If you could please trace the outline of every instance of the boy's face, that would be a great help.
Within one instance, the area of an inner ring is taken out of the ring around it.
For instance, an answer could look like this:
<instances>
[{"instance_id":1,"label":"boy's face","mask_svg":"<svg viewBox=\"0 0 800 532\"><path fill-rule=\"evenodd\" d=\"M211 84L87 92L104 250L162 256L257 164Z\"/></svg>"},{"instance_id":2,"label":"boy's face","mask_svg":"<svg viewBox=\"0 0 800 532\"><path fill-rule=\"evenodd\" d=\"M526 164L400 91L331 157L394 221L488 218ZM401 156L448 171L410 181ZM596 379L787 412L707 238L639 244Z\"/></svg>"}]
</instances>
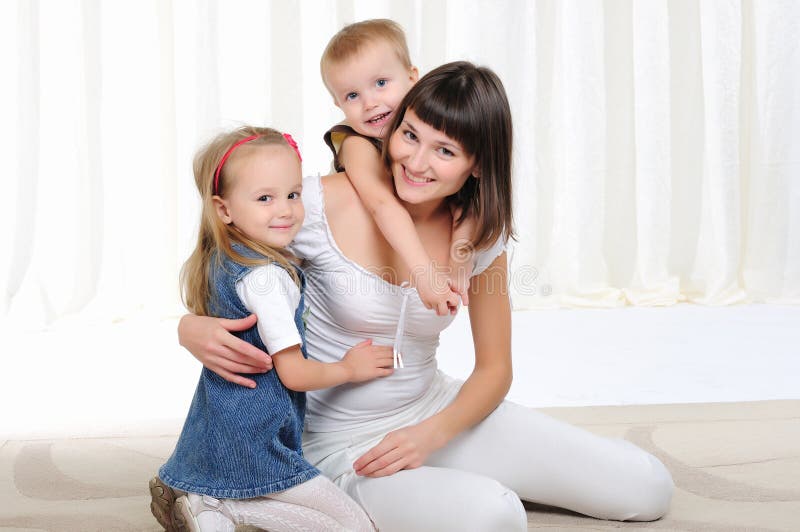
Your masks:
<instances>
[{"instance_id":1,"label":"boy's face","mask_svg":"<svg viewBox=\"0 0 800 532\"><path fill-rule=\"evenodd\" d=\"M381 137L385 128L393 117L393 113L405 95L419 78L416 67L406 68L389 43L380 41L365 46L360 52L346 60L330 65L326 68L325 81L333 96L335 105L344 112L348 124L360 134L377 138Z\"/></svg>"}]
</instances>

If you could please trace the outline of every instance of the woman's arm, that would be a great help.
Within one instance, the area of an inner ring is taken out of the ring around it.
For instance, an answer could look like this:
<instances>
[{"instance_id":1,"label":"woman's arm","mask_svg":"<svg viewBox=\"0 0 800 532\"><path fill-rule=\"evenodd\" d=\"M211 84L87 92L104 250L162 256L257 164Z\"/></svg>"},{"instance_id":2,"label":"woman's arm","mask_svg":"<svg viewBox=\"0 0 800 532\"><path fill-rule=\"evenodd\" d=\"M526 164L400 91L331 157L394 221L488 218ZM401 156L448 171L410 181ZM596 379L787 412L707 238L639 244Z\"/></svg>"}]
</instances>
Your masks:
<instances>
[{"instance_id":1,"label":"woman's arm","mask_svg":"<svg viewBox=\"0 0 800 532\"><path fill-rule=\"evenodd\" d=\"M420 297L426 308L433 309L441 316L456 311L457 299L447 283L443 282L439 287L433 278L434 269L431 260L420 239L415 226L408 212L395 196L388 174L375 147L366 139L359 136L351 135L344 140L340 149L339 158L354 188L386 240L399 255L408 267Z\"/></svg>"},{"instance_id":2,"label":"woman's arm","mask_svg":"<svg viewBox=\"0 0 800 532\"><path fill-rule=\"evenodd\" d=\"M373 346L371 340L365 340L350 349L339 362L325 363L304 358L298 345L287 348L273 355L274 366L282 383L288 388L295 391L307 391L321 389L339 385L348 382L361 382L379 377L384 377L392 374L393 359L391 346Z\"/></svg>"},{"instance_id":3,"label":"woman's arm","mask_svg":"<svg viewBox=\"0 0 800 532\"><path fill-rule=\"evenodd\" d=\"M485 271L474 277L470 291L471 303L469 307L475 353L475 367L452 403L433 416L417 424L391 432L385 436L381 442L358 459L353 466L357 474L372 477L388 476L402 469L409 469L421 466L432 452L444 446L457 435L481 421L501 403L510 387L512 379L511 348L511 314L507 288L507 263L506 254L502 252Z\"/></svg>"},{"instance_id":4,"label":"woman's arm","mask_svg":"<svg viewBox=\"0 0 800 532\"><path fill-rule=\"evenodd\" d=\"M252 314L246 318L235 320L189 314L182 317L178 326L179 343L185 348L206 367L227 381L251 388L256 388L256 382L239 374L251 374L264 373L272 369L273 363L271 358L268 354L249 343L231 334L230 331L246 330L254 326L257 320L256 315Z\"/></svg>"},{"instance_id":5,"label":"woman's arm","mask_svg":"<svg viewBox=\"0 0 800 532\"><path fill-rule=\"evenodd\" d=\"M373 346L370 340L366 340L351 348L340 363L322 363L304 358L298 346L279 351L274 358L251 344L231 334L230 331L246 330L256 324L256 314L237 320L199 316L190 314L182 317L178 327L179 342L206 367L227 381L251 388L256 388L256 382L239 374L265 373L275 366L284 385L296 391L319 389L349 382L358 382L392 374L393 359L391 346Z\"/></svg>"}]
</instances>

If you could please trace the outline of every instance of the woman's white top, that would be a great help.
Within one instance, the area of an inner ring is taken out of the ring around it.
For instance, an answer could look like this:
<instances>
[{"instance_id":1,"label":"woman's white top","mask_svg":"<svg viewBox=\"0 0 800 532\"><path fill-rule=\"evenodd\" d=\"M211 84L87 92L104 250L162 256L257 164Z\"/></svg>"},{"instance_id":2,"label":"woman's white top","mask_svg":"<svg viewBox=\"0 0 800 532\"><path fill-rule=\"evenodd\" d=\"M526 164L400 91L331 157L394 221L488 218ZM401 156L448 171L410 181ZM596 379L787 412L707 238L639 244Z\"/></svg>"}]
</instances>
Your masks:
<instances>
[{"instance_id":1,"label":"woman's white top","mask_svg":"<svg viewBox=\"0 0 800 532\"><path fill-rule=\"evenodd\" d=\"M306 430L313 432L349 431L392 416L412 406L428 392L437 375L436 350L439 343L439 333L452 322L453 316L437 316L435 312L424 307L415 289L393 285L349 259L340 251L331 233L324 210L324 200L319 175L304 178L303 198L306 216L302 227L290 249L299 257L305 259L307 322L306 340L309 356L322 362L334 362L340 360L349 348L366 339L372 339L374 345L393 345L404 300L406 304L405 321L402 331L402 368L395 369L393 375L358 384L347 384L307 393ZM475 253L473 276L485 270L506 247L502 239L489 248Z\"/></svg>"}]
</instances>

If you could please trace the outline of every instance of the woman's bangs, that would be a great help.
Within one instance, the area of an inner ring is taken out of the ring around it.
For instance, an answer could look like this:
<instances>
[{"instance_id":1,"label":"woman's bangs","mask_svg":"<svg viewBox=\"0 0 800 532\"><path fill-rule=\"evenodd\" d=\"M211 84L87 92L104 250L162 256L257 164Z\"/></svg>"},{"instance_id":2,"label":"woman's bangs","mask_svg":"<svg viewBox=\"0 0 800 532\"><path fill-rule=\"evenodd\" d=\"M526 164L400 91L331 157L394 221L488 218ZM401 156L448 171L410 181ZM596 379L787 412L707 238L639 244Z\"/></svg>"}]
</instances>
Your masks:
<instances>
[{"instance_id":1,"label":"woman's bangs","mask_svg":"<svg viewBox=\"0 0 800 532\"><path fill-rule=\"evenodd\" d=\"M479 125L476 117L469 111L470 107L463 96L465 91L460 87L455 86L451 87L440 87L435 91L426 92L422 91L409 103L407 108L412 110L422 122L443 133L460 144L469 155L474 155L477 151L478 131Z\"/></svg>"}]
</instances>

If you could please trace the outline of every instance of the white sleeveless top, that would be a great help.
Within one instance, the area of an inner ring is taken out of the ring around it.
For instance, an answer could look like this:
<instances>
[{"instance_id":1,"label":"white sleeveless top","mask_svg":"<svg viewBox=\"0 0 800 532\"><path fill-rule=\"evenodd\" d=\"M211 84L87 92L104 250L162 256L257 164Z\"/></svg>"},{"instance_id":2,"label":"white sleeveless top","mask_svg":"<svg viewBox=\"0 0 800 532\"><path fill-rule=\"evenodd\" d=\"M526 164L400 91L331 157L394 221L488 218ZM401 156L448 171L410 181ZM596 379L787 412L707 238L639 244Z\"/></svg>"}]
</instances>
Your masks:
<instances>
[{"instance_id":1,"label":"white sleeveless top","mask_svg":"<svg viewBox=\"0 0 800 532\"><path fill-rule=\"evenodd\" d=\"M355 429L403 411L424 396L437 374L436 352L439 342L439 333L452 322L453 316L437 316L435 311L426 309L414 288L404 288L390 283L347 258L339 249L331 233L324 210L324 199L319 175L304 178L303 193L305 220L291 247L291 251L305 260L307 321L307 348L310 357L323 362L339 361L349 348L366 339L372 339L375 345L393 345L404 297L407 301L403 337L401 342L404 367L395 369L393 375L362 383L348 384L307 393L306 431L329 432ZM501 239L489 248L475 253L473 276L485 270L505 248L505 241Z\"/></svg>"}]
</instances>

